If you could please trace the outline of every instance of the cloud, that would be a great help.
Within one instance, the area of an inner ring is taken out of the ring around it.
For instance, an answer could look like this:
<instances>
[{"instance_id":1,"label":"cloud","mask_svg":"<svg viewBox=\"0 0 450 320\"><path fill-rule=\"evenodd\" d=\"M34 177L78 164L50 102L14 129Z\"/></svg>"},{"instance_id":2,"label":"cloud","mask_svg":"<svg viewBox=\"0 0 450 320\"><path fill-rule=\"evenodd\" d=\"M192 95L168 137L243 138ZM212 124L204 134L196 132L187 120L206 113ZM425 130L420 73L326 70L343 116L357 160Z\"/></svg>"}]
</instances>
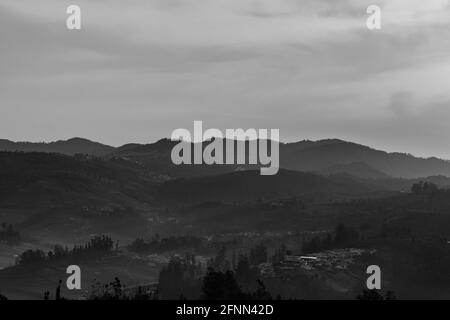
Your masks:
<instances>
[{"instance_id":1,"label":"cloud","mask_svg":"<svg viewBox=\"0 0 450 320\"><path fill-rule=\"evenodd\" d=\"M450 134L448 127L440 117L446 115L450 78L450 8L447 0L418 1L390 0L377 1L382 9L382 30L372 32L365 27L366 7L374 1L358 0L279 0L119 0L77 1L82 10L82 31L72 32L65 29L66 8L73 1L59 0L3 0L0 6L0 36L2 43L0 62L0 85L1 101L0 136L4 138L50 140L73 136L84 136L117 145L131 141L144 142L170 135L172 129L188 126L191 120L199 119L213 127L251 127L280 128L283 140L332 137L345 138L389 149L404 147L420 154L428 153L450 158L450 154L443 140L432 144L419 134L422 125L427 125L426 134L434 139ZM387 140L385 132L396 137ZM418 130L409 130L411 124L417 126Z\"/></svg>"}]
</instances>

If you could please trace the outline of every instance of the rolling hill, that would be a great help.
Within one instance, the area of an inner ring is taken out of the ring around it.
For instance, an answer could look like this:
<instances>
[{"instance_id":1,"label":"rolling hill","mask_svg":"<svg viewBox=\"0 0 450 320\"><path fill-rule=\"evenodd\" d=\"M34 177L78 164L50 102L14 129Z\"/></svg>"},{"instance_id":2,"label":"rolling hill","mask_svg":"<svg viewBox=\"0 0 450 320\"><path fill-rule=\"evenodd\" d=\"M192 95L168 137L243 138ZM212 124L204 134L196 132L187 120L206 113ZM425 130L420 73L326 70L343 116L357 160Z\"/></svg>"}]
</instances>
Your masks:
<instances>
[{"instance_id":1,"label":"rolling hill","mask_svg":"<svg viewBox=\"0 0 450 320\"><path fill-rule=\"evenodd\" d=\"M315 141L305 140L297 142L280 144L280 167L289 170L307 172L314 172L326 175L340 173L345 173L357 177L371 179L384 179L389 177L411 179L432 176L445 176L450 177L450 161L434 158L421 158L403 153L390 153L354 143L335 139L328 139ZM122 159L143 166L148 171L155 175L159 175L165 179L214 175L232 172L239 170L248 170L259 169L256 165L183 165L177 166L172 163L170 156L173 146L177 143L168 139L162 139L154 143L147 144L129 143L117 148L80 138L74 138L69 140L46 143L12 142L8 140L0 140L0 150L10 151L58 153L67 155L84 154L111 159Z\"/></svg>"},{"instance_id":2,"label":"rolling hill","mask_svg":"<svg viewBox=\"0 0 450 320\"><path fill-rule=\"evenodd\" d=\"M361 195L369 193L389 190L389 188L346 175L325 177L317 174L292 171L282 169L277 175L269 176L261 176L258 171L252 170L229 173L213 176L201 177L168 181L158 187L156 198L160 201L165 201L171 203L198 203L208 201L217 201L246 202L264 200L269 200L316 194L332 196L333 194L344 195Z\"/></svg>"},{"instance_id":3,"label":"rolling hill","mask_svg":"<svg viewBox=\"0 0 450 320\"><path fill-rule=\"evenodd\" d=\"M415 157L409 154L399 153L389 153L358 144L334 139L329 140L311 141L302 141L283 145L280 149L280 159L281 167L293 170L327 172L330 167L348 165L356 163L363 164L368 167L362 175L373 174L373 170L375 170L392 177L403 178L414 178L438 175L450 176L450 162L448 161L436 158L421 158Z\"/></svg>"},{"instance_id":4,"label":"rolling hill","mask_svg":"<svg viewBox=\"0 0 450 320\"><path fill-rule=\"evenodd\" d=\"M310 171L327 175L337 173L347 173L357 177L375 179L384 179L389 177L410 179L424 177L441 175L450 177L450 161L434 158L418 158L409 154L397 153L389 153L358 144L335 139L312 141L307 140L291 143L280 143L280 167L285 169L305 172ZM172 148L176 143L165 138L155 143L143 145L128 145L124 148L120 148L109 156L136 161L152 169L174 178L212 175L235 171L239 169L257 169L257 166L239 165L220 165L184 165L176 166L171 163L170 156Z\"/></svg>"},{"instance_id":5,"label":"rolling hill","mask_svg":"<svg viewBox=\"0 0 450 320\"><path fill-rule=\"evenodd\" d=\"M136 226L145 227L142 223L146 219L140 214L149 210L155 183L152 177L147 175L138 167L129 162L108 160L86 157L72 157L58 154L40 153L0 152L0 220L17 225L19 229L38 238L43 234L47 241L57 234L59 239L85 235L95 231L97 227L110 231L117 229L132 233ZM128 228L123 227L128 224Z\"/></svg>"},{"instance_id":6,"label":"rolling hill","mask_svg":"<svg viewBox=\"0 0 450 320\"><path fill-rule=\"evenodd\" d=\"M67 155L84 154L95 156L103 156L112 152L116 149L115 148L107 145L81 138L74 138L67 140L63 140L47 143L19 142L13 142L9 140L0 139L0 151L11 151L34 152L59 153Z\"/></svg>"}]
</instances>

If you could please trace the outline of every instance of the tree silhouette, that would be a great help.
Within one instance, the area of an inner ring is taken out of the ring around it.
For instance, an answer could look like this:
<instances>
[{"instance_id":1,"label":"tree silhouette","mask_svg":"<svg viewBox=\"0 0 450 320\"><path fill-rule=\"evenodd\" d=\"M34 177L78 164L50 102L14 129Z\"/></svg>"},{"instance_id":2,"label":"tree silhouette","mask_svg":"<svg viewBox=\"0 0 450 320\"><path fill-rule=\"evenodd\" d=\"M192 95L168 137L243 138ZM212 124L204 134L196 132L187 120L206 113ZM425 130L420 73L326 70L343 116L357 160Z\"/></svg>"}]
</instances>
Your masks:
<instances>
[{"instance_id":1,"label":"tree silhouette","mask_svg":"<svg viewBox=\"0 0 450 320\"><path fill-rule=\"evenodd\" d=\"M261 263L267 262L267 247L262 243L260 243L250 250L250 263L253 265L257 265Z\"/></svg>"},{"instance_id":2,"label":"tree silhouette","mask_svg":"<svg viewBox=\"0 0 450 320\"><path fill-rule=\"evenodd\" d=\"M255 283L256 285L257 274L257 270L253 267L251 267L248 258L244 255L240 255L239 260L237 266L235 270L235 275L237 282L241 285L244 290L248 291L254 288Z\"/></svg>"},{"instance_id":3,"label":"tree silhouette","mask_svg":"<svg viewBox=\"0 0 450 320\"><path fill-rule=\"evenodd\" d=\"M373 290L364 289L366 290L363 290L362 294L358 295L357 298L359 300L380 301L383 300L396 300L396 297L393 291L387 291L385 297L377 290L373 289Z\"/></svg>"},{"instance_id":4,"label":"tree silhouette","mask_svg":"<svg viewBox=\"0 0 450 320\"><path fill-rule=\"evenodd\" d=\"M438 191L439 191L439 189L437 185L430 182L425 182L421 181L417 183L414 183L411 188L411 193L416 194L432 194Z\"/></svg>"},{"instance_id":5,"label":"tree silhouette","mask_svg":"<svg viewBox=\"0 0 450 320\"><path fill-rule=\"evenodd\" d=\"M61 288L62 280L59 280L57 288L56 287L55 298L57 300L61 300Z\"/></svg>"},{"instance_id":6,"label":"tree silhouette","mask_svg":"<svg viewBox=\"0 0 450 320\"><path fill-rule=\"evenodd\" d=\"M8 300L8 298L0 293L0 301L4 301Z\"/></svg>"},{"instance_id":7,"label":"tree silhouette","mask_svg":"<svg viewBox=\"0 0 450 320\"><path fill-rule=\"evenodd\" d=\"M201 268L195 264L195 258L188 256L183 259L179 258L172 258L168 265L161 269L159 276L159 287L161 296L165 299L179 299L181 295L186 298L198 298L201 290Z\"/></svg>"},{"instance_id":8,"label":"tree silhouette","mask_svg":"<svg viewBox=\"0 0 450 320\"><path fill-rule=\"evenodd\" d=\"M215 270L224 272L230 269L230 264L228 260L226 258L226 247L223 245L220 249L213 261L211 267Z\"/></svg>"},{"instance_id":9,"label":"tree silhouette","mask_svg":"<svg viewBox=\"0 0 450 320\"><path fill-rule=\"evenodd\" d=\"M263 281L262 281L258 279L257 282L257 287L256 291L252 294L252 298L255 300L272 300L272 298L271 294L267 291Z\"/></svg>"},{"instance_id":10,"label":"tree silhouette","mask_svg":"<svg viewBox=\"0 0 450 320\"><path fill-rule=\"evenodd\" d=\"M216 272L213 268L209 268L205 277L204 277L202 289L203 293L201 298L205 300L241 300L246 298L246 295L242 291L236 280L232 271L220 272Z\"/></svg>"}]
</instances>

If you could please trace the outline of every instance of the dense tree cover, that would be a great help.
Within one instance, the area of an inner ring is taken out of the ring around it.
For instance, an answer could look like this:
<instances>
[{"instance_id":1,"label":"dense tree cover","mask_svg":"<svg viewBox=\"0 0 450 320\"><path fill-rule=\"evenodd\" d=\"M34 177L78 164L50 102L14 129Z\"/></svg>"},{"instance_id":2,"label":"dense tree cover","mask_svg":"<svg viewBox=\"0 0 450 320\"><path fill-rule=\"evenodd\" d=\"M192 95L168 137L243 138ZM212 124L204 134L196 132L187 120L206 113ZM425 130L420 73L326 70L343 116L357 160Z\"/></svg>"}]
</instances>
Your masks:
<instances>
[{"instance_id":1,"label":"dense tree cover","mask_svg":"<svg viewBox=\"0 0 450 320\"><path fill-rule=\"evenodd\" d=\"M225 272L216 272L213 268L209 268L203 280L202 292L201 299L208 300L270 300L273 298L266 289L264 284L261 280L257 280L257 289L253 292L244 292L235 277L235 273L229 270Z\"/></svg>"},{"instance_id":2,"label":"dense tree cover","mask_svg":"<svg viewBox=\"0 0 450 320\"><path fill-rule=\"evenodd\" d=\"M233 272L229 270L225 272L216 271L212 268L209 268L207 273L204 279L203 278L202 294L201 298L205 300L240 300L245 298L245 295L236 280Z\"/></svg>"},{"instance_id":3,"label":"dense tree cover","mask_svg":"<svg viewBox=\"0 0 450 320\"><path fill-rule=\"evenodd\" d=\"M31 265L48 261L55 261L66 258L79 259L84 259L95 258L100 254L104 254L110 252L114 246L113 240L109 237L104 235L102 236L97 236L90 240L86 245L74 246L71 250L65 247L58 245L55 246L53 251L46 253L39 249L33 250L31 249L24 252L19 256L18 265Z\"/></svg>"},{"instance_id":4,"label":"dense tree cover","mask_svg":"<svg viewBox=\"0 0 450 320\"><path fill-rule=\"evenodd\" d=\"M263 243L259 243L250 249L249 254L240 254L237 263L230 264L227 258L227 251L225 245L220 249L214 259L210 262L207 274L203 280L203 297L207 297L207 299L215 299L214 297L228 296L234 299L252 299L256 297L263 299L267 299L270 295L265 289L264 285L259 278L258 264L267 262L268 256L268 249ZM210 292L215 287L214 282L230 281L227 287L221 292ZM283 245L279 253L286 251Z\"/></svg>"},{"instance_id":5,"label":"dense tree cover","mask_svg":"<svg viewBox=\"0 0 450 320\"><path fill-rule=\"evenodd\" d=\"M215 300L271 300L272 297L261 280L256 280L256 289L253 291L244 291L236 279L234 272L230 270L223 272L217 272L212 268L208 268L206 275L197 279L195 284L186 282L186 278L180 278L179 275L184 272L183 267L183 261L174 259L169 264L165 270L162 277L177 276L169 282L164 282L170 278L163 279L163 283L159 282L159 290L152 292L147 292L143 289L139 291L139 288L132 293L127 293L122 283L117 277L111 283L102 283L98 281L94 281L88 296L88 300L155 300L160 298L167 299L185 299L189 296L192 299ZM169 294L167 285L173 286L172 288L173 292ZM185 290L195 289L195 293L190 291ZM194 284L195 288L189 287Z\"/></svg>"},{"instance_id":6,"label":"dense tree cover","mask_svg":"<svg viewBox=\"0 0 450 320\"><path fill-rule=\"evenodd\" d=\"M268 256L267 251L267 247L262 243L260 243L250 250L250 263L253 265L257 265L261 263L267 262Z\"/></svg>"},{"instance_id":7,"label":"dense tree cover","mask_svg":"<svg viewBox=\"0 0 450 320\"><path fill-rule=\"evenodd\" d=\"M0 227L0 243L4 242L8 244L15 244L20 242L21 238L20 233L16 230L14 228L11 224L3 223L2 223Z\"/></svg>"},{"instance_id":8,"label":"dense tree cover","mask_svg":"<svg viewBox=\"0 0 450 320\"><path fill-rule=\"evenodd\" d=\"M222 245L218 252L213 260L209 262L209 267L213 268L215 270L225 272L231 268L230 263L227 258L227 250L225 245Z\"/></svg>"},{"instance_id":9,"label":"dense tree cover","mask_svg":"<svg viewBox=\"0 0 450 320\"><path fill-rule=\"evenodd\" d=\"M257 267L251 265L247 256L243 255L240 255L237 265L234 271L236 280L241 286L243 290L248 291L254 288L256 284L258 273Z\"/></svg>"},{"instance_id":10,"label":"dense tree cover","mask_svg":"<svg viewBox=\"0 0 450 320\"><path fill-rule=\"evenodd\" d=\"M147 241L143 238L138 238L133 241L128 247L130 251L138 253L160 252L190 248L198 248L202 243L203 239L198 237L188 236L173 236L164 238L160 238L156 234L152 239Z\"/></svg>"},{"instance_id":11,"label":"dense tree cover","mask_svg":"<svg viewBox=\"0 0 450 320\"><path fill-rule=\"evenodd\" d=\"M161 270L159 277L159 290L161 298L166 299L178 299L182 298L193 299L197 299L201 297L204 299L251 299L258 297L262 299L266 299L270 297L263 284L258 278L258 273L257 264L267 261L267 248L261 243L250 250L250 257L244 254L240 254L235 267L230 263L228 259L227 249L225 245L220 248L214 258L209 261L206 276L204 269L200 264L195 262L195 257L187 255L183 258L176 257L172 258L168 265Z\"/></svg>"},{"instance_id":12,"label":"dense tree cover","mask_svg":"<svg viewBox=\"0 0 450 320\"><path fill-rule=\"evenodd\" d=\"M420 181L420 182L413 184L411 188L411 192L414 194L432 194L439 191L439 189L437 185L430 182L426 182Z\"/></svg>"},{"instance_id":13,"label":"dense tree cover","mask_svg":"<svg viewBox=\"0 0 450 320\"><path fill-rule=\"evenodd\" d=\"M395 292L391 291L387 291L385 295L384 296L379 292L380 291L375 289L371 290L365 289L361 292L363 293L357 296L357 300L382 301L380 300L396 300Z\"/></svg>"},{"instance_id":14,"label":"dense tree cover","mask_svg":"<svg viewBox=\"0 0 450 320\"><path fill-rule=\"evenodd\" d=\"M95 279L93 280L87 297L84 297L88 300L158 300L158 292L149 290L143 286L139 286L131 290L126 289L118 277L115 277L114 280L108 283L103 283ZM67 300L65 297L61 296L60 290L62 281L59 281L56 291L55 296L55 300ZM50 292L46 291L44 294L44 300L50 300Z\"/></svg>"},{"instance_id":15,"label":"dense tree cover","mask_svg":"<svg viewBox=\"0 0 450 320\"><path fill-rule=\"evenodd\" d=\"M325 237L323 236L315 236L309 240L303 240L303 246L302 250L303 254L307 254L327 250L349 246L357 242L361 238L358 232L355 228L346 226L344 224L340 224L335 227L334 238L331 233L327 233Z\"/></svg>"},{"instance_id":16,"label":"dense tree cover","mask_svg":"<svg viewBox=\"0 0 450 320\"><path fill-rule=\"evenodd\" d=\"M188 256L181 258L176 257L172 258L168 265L162 268L159 275L159 288L160 294L163 299L178 299L183 298L194 299L200 296L202 271L200 264L196 264L194 256Z\"/></svg>"},{"instance_id":17,"label":"dense tree cover","mask_svg":"<svg viewBox=\"0 0 450 320\"><path fill-rule=\"evenodd\" d=\"M277 264L284 261L287 254L291 252L289 251L284 243L280 243L282 244L277 248L275 250L270 259L271 262L275 264Z\"/></svg>"},{"instance_id":18,"label":"dense tree cover","mask_svg":"<svg viewBox=\"0 0 450 320\"><path fill-rule=\"evenodd\" d=\"M91 290L88 299L91 300L124 300L123 289L122 284L119 278L115 277L113 281L109 283L101 283L100 281L94 280L91 286Z\"/></svg>"}]
</instances>

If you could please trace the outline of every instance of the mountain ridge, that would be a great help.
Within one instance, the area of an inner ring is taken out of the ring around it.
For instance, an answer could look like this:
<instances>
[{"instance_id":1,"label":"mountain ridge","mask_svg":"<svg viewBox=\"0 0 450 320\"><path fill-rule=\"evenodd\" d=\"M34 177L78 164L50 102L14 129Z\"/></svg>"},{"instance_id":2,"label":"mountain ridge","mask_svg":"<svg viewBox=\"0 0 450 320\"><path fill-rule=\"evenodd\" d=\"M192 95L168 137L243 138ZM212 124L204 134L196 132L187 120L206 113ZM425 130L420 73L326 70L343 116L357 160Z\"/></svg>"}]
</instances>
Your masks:
<instances>
[{"instance_id":1,"label":"mountain ridge","mask_svg":"<svg viewBox=\"0 0 450 320\"><path fill-rule=\"evenodd\" d=\"M434 157L417 157L408 153L388 152L353 142L336 139L324 139L320 140L301 140L296 142L280 143L280 168L297 171L311 171L326 174L342 172L364 177L375 177L384 178L385 175L397 178L414 178L441 175L450 177L450 161ZM164 175L176 177L205 175L231 172L237 169L236 165L221 166L217 165L213 166L176 166L171 163L170 158L171 149L178 142L165 138L152 143L130 143L115 147L82 138L73 138L46 143L22 142L15 142L8 140L0 140L0 151L44 152L59 153L72 156L78 154L87 154L92 156L112 158L119 158L140 163L151 170L155 170ZM256 166L239 166L240 169L256 169Z\"/></svg>"},{"instance_id":2,"label":"mountain ridge","mask_svg":"<svg viewBox=\"0 0 450 320\"><path fill-rule=\"evenodd\" d=\"M67 155L84 154L88 154L94 156L103 156L114 151L114 147L83 138L75 137L67 140L59 140L51 142L32 142L20 141L16 142L5 139L0 139L0 151L37 152L58 153Z\"/></svg>"}]
</instances>

